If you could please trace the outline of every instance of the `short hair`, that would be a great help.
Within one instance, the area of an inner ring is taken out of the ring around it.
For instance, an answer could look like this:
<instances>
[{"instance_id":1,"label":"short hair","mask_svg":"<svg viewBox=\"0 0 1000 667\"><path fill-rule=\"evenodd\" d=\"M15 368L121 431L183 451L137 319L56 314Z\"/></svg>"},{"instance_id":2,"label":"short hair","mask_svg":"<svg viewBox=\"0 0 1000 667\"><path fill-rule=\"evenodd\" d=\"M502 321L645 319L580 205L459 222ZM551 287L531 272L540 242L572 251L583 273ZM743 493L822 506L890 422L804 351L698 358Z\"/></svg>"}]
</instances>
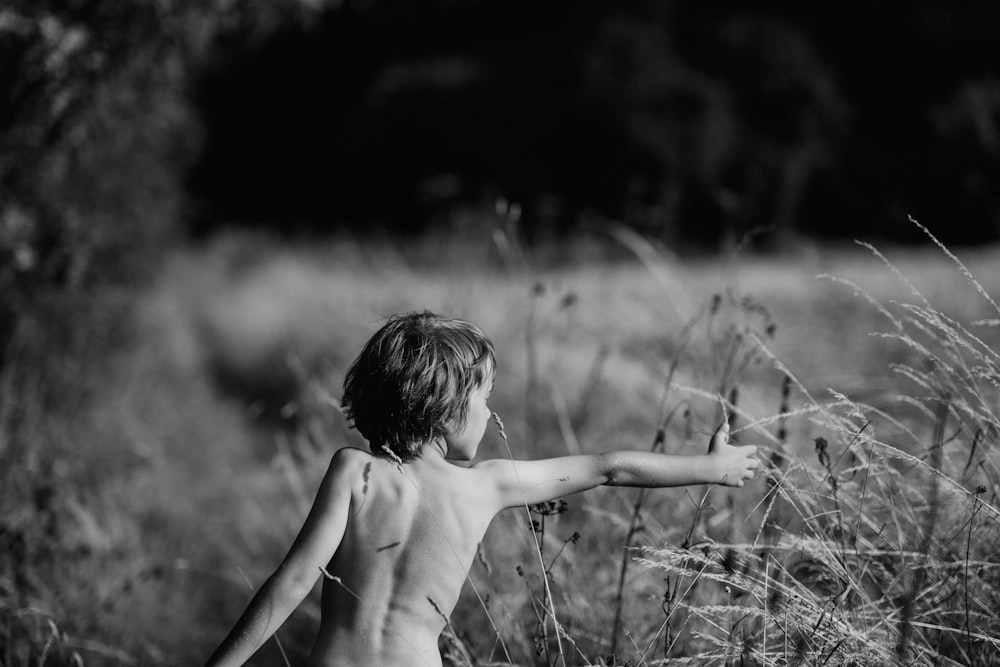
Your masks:
<instances>
[{"instance_id":1,"label":"short hair","mask_svg":"<svg viewBox=\"0 0 1000 667\"><path fill-rule=\"evenodd\" d=\"M446 318L427 311L392 316L369 340L345 376L342 406L346 417L368 441L372 454L407 462L419 457L425 445L453 430L464 428L468 414L468 399L471 392L487 381L495 366L494 346L478 327L463 320Z\"/></svg>"}]
</instances>

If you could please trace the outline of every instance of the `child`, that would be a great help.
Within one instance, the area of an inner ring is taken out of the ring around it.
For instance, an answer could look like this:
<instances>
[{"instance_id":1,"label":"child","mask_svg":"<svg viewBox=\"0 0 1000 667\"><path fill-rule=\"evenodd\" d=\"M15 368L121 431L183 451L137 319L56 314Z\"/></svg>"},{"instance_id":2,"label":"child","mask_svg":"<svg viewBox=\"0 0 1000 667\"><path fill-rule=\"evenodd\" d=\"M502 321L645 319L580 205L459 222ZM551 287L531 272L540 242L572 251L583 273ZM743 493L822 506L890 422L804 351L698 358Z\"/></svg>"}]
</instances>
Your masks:
<instances>
[{"instance_id":1,"label":"child","mask_svg":"<svg viewBox=\"0 0 1000 667\"><path fill-rule=\"evenodd\" d=\"M711 483L739 486L754 476L756 447L731 447L724 424L711 439L708 454L684 456L625 451L528 461L497 459L462 465L473 460L491 414L487 402L496 376L493 345L476 326L426 312L392 317L369 341L345 377L344 412L368 442L372 453L347 447L336 451L306 521L283 562L261 587L238 622L209 661L208 665L242 665L278 628L325 573L320 629L308 662L309 666L442 666L437 640L457 600L478 547L492 519L500 510L544 502L601 485L664 487Z\"/></svg>"}]
</instances>

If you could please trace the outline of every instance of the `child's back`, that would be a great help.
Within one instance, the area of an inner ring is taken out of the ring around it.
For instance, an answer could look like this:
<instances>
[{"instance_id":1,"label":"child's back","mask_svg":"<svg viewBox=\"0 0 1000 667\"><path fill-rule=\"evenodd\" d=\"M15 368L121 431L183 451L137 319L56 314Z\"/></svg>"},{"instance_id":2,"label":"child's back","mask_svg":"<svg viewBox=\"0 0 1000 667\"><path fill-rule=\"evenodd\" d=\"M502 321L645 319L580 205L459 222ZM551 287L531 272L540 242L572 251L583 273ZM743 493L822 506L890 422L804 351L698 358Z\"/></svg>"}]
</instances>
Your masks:
<instances>
[{"instance_id":1,"label":"child's back","mask_svg":"<svg viewBox=\"0 0 1000 667\"><path fill-rule=\"evenodd\" d=\"M403 465L352 448L337 453L333 466L343 469L338 478L351 481L350 512L343 538L327 571L338 580L324 580L321 626L309 665L441 665L437 642L446 622L438 610L448 613L456 603L478 545L498 507L488 491L489 485L481 471L456 466L435 452Z\"/></svg>"}]
</instances>

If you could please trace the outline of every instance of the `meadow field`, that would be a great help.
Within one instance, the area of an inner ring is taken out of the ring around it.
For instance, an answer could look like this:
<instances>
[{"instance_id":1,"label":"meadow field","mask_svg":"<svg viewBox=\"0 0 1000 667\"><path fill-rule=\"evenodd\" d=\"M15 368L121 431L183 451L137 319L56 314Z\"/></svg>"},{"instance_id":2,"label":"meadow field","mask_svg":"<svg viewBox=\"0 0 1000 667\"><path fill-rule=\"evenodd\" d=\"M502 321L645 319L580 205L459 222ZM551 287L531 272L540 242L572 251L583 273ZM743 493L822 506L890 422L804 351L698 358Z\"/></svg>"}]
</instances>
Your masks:
<instances>
[{"instance_id":1,"label":"meadow field","mask_svg":"<svg viewBox=\"0 0 1000 667\"><path fill-rule=\"evenodd\" d=\"M589 665L728 664L752 665L1000 664L1000 507L998 503L1000 414L1000 247L956 249L960 263L938 247L803 246L795 253L684 258L620 228L559 249L524 249L510 233L470 234L409 242L344 238L307 243L236 233L173 254L153 284L110 292L70 307L103 313L55 329L23 332L1 378L0 449L9 465L0 474L0 544L7 551L0 574L0 665L189 665L203 663L292 542L334 449L364 444L337 409L344 372L368 336L393 312L428 309L474 321L496 342L499 371L491 406L503 419L510 448L491 426L480 456L526 458L626 448L700 452L722 419L730 419L737 443L758 445L767 471L742 489L596 490L554 504L501 514L491 527L441 646L450 665ZM318 588L251 665L300 664L318 624ZM60 354L36 342L58 338Z\"/></svg>"}]
</instances>

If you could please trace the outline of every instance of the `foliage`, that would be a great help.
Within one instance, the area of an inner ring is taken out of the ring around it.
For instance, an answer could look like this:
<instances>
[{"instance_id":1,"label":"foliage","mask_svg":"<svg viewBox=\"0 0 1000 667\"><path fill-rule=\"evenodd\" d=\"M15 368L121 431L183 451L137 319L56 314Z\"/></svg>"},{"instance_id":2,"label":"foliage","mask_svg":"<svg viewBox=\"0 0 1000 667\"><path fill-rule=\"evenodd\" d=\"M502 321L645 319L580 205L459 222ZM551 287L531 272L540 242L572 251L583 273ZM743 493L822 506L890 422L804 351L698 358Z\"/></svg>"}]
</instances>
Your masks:
<instances>
[{"instance_id":1,"label":"foliage","mask_svg":"<svg viewBox=\"0 0 1000 667\"><path fill-rule=\"evenodd\" d=\"M34 2L19 0L0 7L0 188L4 194L0 209L0 363L21 319L47 294L86 289L106 283L118 284L149 276L167 242L177 238L184 211L183 177L201 134L183 99L190 67L215 41L218 34L239 27L246 38L302 15L308 7L297 3L247 3L237 12L220 3L178 2L109 3L91 0L68 2Z\"/></svg>"},{"instance_id":2,"label":"foliage","mask_svg":"<svg viewBox=\"0 0 1000 667\"><path fill-rule=\"evenodd\" d=\"M182 177L199 132L182 101L187 63L232 15L222 3L148 2L113 3L85 0L58 2L13 0L0 6L0 265L0 612L0 663L73 663L82 650L124 660L119 650L79 638L105 625L100 599L108 594L108 579L73 574L90 567L107 575L118 564L124 598L136 579L162 584L163 563L142 566L145 558L122 560L123 545L141 533L134 518L97 518L98 508L113 504L120 485L95 483L102 473L117 479L131 474L139 456L124 434L94 421L113 391L119 355L137 345L136 288L150 280L174 240L183 214ZM63 576L76 582L70 595L56 595L51 584ZM94 611L72 611L83 598ZM287 3L281 13L294 13L300 5Z\"/></svg>"}]
</instances>

